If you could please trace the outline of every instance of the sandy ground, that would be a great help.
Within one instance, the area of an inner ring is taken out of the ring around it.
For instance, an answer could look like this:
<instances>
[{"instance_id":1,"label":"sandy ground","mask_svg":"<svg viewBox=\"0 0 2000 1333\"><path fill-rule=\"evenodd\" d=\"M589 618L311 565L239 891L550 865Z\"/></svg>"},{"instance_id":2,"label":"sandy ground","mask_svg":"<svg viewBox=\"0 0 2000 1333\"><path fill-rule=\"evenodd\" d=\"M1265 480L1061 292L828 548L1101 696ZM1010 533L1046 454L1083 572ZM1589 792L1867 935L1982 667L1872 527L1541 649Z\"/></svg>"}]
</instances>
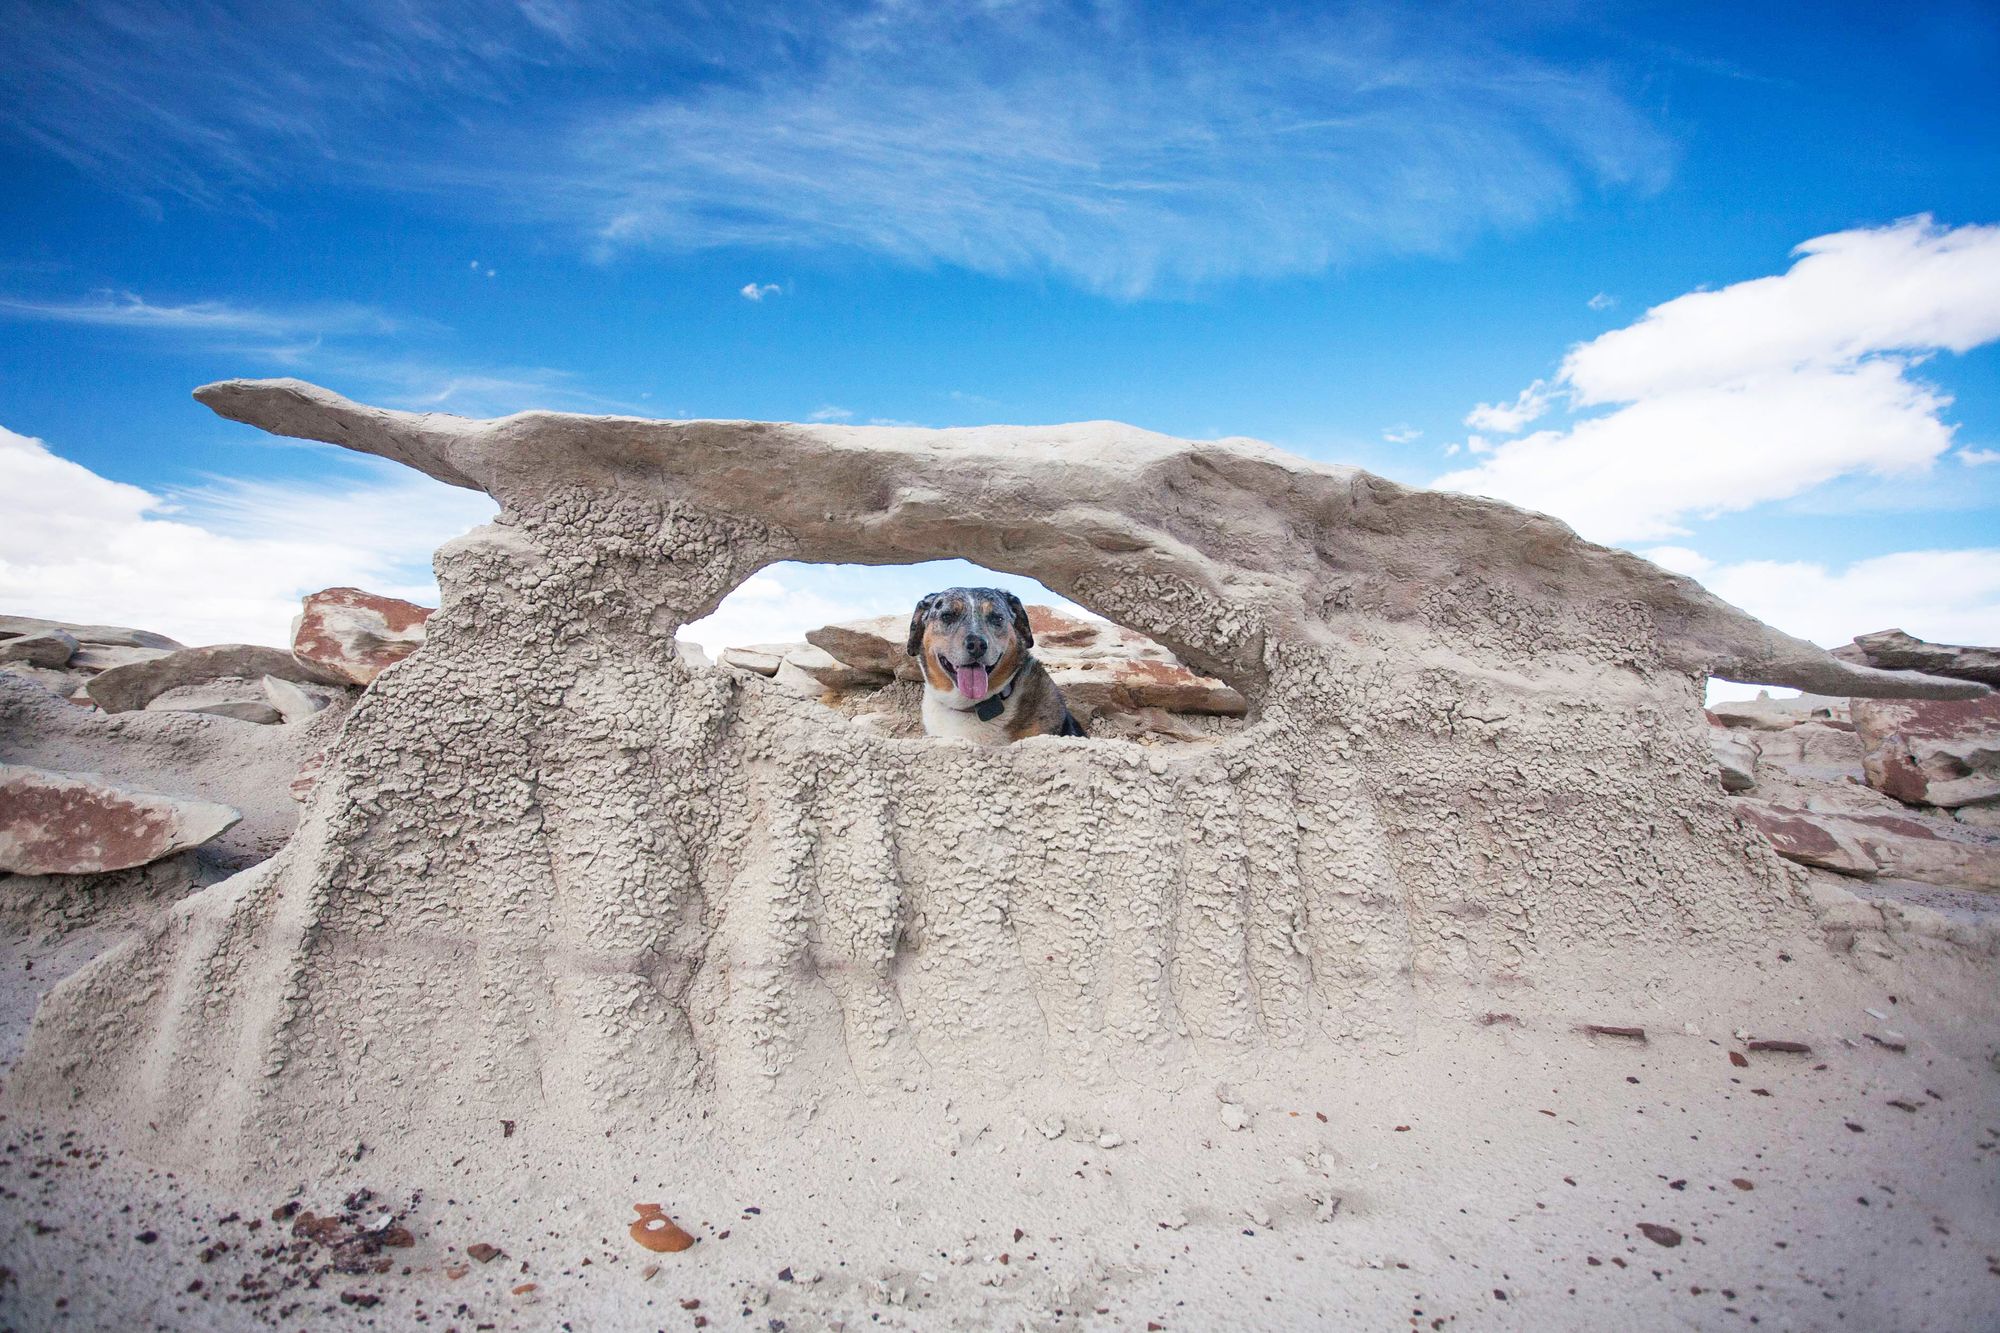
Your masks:
<instances>
[{"instance_id":1,"label":"sandy ground","mask_svg":"<svg viewBox=\"0 0 2000 1333\"><path fill-rule=\"evenodd\" d=\"M1407 1055L1331 1058L1310 1084L1251 1078L1226 1086L1073 1090L1059 1103L999 1086L979 1101L844 1105L783 1125L685 1123L663 1107L660 1133L577 1150L495 1123L487 1153L436 1161L418 1144L371 1146L323 1178L229 1183L156 1169L93 1126L0 1122L0 1319L10 1329L354 1327L463 1329L1260 1328L1994 1328L2000 1304L2000 1033L1978 996L1994 972L1962 951L1863 935L1829 999L1825 959L1769 959L1766 979L1817 975L1793 1030L1755 1034L1809 1042L1808 1054L1746 1052L1700 979L1660 994L1652 1012L1602 1016L1648 1029L1644 1043L1538 1018L1425 1027ZM114 918L50 939L14 931L0 960L0 1033L12 1058L36 990L130 928ZM625 1233L638 1202L660 1202L699 1239L684 1253L650 1254ZM335 1237L388 1221L412 1244L330 1246L294 1232L305 1214L342 1216ZM1865 1030L1901 1033L1905 1053L1865 1040ZM467 1258L476 1243L503 1251L486 1263Z\"/></svg>"}]
</instances>

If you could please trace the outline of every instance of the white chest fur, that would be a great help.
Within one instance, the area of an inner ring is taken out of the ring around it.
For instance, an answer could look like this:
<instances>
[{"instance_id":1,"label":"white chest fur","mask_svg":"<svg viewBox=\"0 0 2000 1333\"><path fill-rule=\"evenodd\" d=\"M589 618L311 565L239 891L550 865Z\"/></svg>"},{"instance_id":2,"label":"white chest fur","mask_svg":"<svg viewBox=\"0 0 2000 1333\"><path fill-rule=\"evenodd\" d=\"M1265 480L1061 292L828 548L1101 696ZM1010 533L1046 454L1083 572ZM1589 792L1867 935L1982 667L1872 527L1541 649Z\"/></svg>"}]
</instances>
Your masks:
<instances>
[{"instance_id":1,"label":"white chest fur","mask_svg":"<svg viewBox=\"0 0 2000 1333\"><path fill-rule=\"evenodd\" d=\"M945 704L938 692L927 686L922 705L922 717L926 734L932 737L963 740L987 746L1004 746L1010 742L1006 727L1016 701L1010 698L1003 706L1002 711L990 721L982 721L972 708L958 709Z\"/></svg>"}]
</instances>

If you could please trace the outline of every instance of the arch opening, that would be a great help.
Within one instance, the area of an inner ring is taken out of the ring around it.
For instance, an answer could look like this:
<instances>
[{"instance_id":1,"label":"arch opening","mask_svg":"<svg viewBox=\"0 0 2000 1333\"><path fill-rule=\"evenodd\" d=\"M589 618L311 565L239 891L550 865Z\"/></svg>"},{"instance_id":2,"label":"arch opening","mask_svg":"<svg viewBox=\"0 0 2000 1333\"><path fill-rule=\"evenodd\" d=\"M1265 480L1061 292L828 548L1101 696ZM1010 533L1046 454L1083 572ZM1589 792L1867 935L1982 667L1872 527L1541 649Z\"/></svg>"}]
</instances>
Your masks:
<instances>
[{"instance_id":1,"label":"arch opening","mask_svg":"<svg viewBox=\"0 0 2000 1333\"><path fill-rule=\"evenodd\" d=\"M751 686L811 699L849 722L887 737L923 738L922 711L926 685L920 661L906 651L910 620L920 598L948 588L995 588L1019 598L1027 610L1034 656L1089 739L1155 745L1211 744L1243 731L1256 711L1256 695L1244 683L1198 673L1159 641L1025 576L1003 573L960 558L898 565L822 564L779 560L747 577L708 614L683 626L678 634L707 668L732 673Z\"/></svg>"}]
</instances>

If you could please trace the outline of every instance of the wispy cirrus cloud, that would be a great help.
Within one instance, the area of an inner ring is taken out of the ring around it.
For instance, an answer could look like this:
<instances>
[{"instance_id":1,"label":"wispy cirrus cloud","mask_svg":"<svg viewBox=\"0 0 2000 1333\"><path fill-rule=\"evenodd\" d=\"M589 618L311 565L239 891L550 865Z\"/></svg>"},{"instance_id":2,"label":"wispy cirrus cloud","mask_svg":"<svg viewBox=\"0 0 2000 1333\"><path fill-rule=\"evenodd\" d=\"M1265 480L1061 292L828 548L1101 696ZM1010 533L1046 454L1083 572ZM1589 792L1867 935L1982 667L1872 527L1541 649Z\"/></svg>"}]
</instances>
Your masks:
<instances>
[{"instance_id":1,"label":"wispy cirrus cloud","mask_svg":"<svg viewBox=\"0 0 2000 1333\"><path fill-rule=\"evenodd\" d=\"M268 370L319 377L338 387L376 396L388 406L490 417L543 406L602 411L639 411L638 405L590 391L572 373L552 368L458 364L428 347L448 340L449 330L433 321L400 316L359 304L316 304L285 308L251 305L219 298L157 303L133 292L98 292L76 299L46 299L0 296L0 318L86 326L208 350L226 350Z\"/></svg>"},{"instance_id":2,"label":"wispy cirrus cloud","mask_svg":"<svg viewBox=\"0 0 2000 1333\"><path fill-rule=\"evenodd\" d=\"M135 293L106 291L71 300L34 300L0 296L0 317L134 330L211 335L236 335L261 339L293 339L331 334L390 335L404 326L380 311L362 305L314 305L283 311L246 307L215 299L175 304L156 304Z\"/></svg>"},{"instance_id":3,"label":"wispy cirrus cloud","mask_svg":"<svg viewBox=\"0 0 2000 1333\"><path fill-rule=\"evenodd\" d=\"M1443 251L1490 230L1531 226L1593 190L1656 185L1670 166L1669 144L1603 73L1534 55L1531 23L1478 24L1465 15L1392 5L1144 6L1130 0L1028 0L1007 4L829 0L778 7L726 2L664 15L641 6L457 0L417 7L380 0L341 5L104 5L78 11L0 0L16 55L0 110L18 134L102 177L219 206L327 178L380 190L421 191L486 216L496 199L609 255L634 247L853 248L917 265L944 263L999 275L1045 275L1124 296L1239 276L1302 273L1370 255Z\"/></svg>"}]
</instances>

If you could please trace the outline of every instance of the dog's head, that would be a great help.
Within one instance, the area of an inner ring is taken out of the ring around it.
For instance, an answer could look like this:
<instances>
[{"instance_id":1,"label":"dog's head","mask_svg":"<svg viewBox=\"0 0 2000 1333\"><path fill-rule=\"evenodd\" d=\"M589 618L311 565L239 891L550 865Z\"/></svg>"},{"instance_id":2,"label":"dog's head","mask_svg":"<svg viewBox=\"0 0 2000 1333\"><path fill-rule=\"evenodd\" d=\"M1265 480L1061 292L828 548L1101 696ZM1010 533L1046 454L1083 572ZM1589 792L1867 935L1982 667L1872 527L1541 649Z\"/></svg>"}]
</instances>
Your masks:
<instances>
[{"instance_id":1,"label":"dog's head","mask_svg":"<svg viewBox=\"0 0 2000 1333\"><path fill-rule=\"evenodd\" d=\"M1035 642L1026 609L1015 595L995 588L951 588L924 597L913 612L907 644L908 653L920 659L928 685L941 694L956 694L962 706L971 707L1011 680Z\"/></svg>"}]
</instances>

